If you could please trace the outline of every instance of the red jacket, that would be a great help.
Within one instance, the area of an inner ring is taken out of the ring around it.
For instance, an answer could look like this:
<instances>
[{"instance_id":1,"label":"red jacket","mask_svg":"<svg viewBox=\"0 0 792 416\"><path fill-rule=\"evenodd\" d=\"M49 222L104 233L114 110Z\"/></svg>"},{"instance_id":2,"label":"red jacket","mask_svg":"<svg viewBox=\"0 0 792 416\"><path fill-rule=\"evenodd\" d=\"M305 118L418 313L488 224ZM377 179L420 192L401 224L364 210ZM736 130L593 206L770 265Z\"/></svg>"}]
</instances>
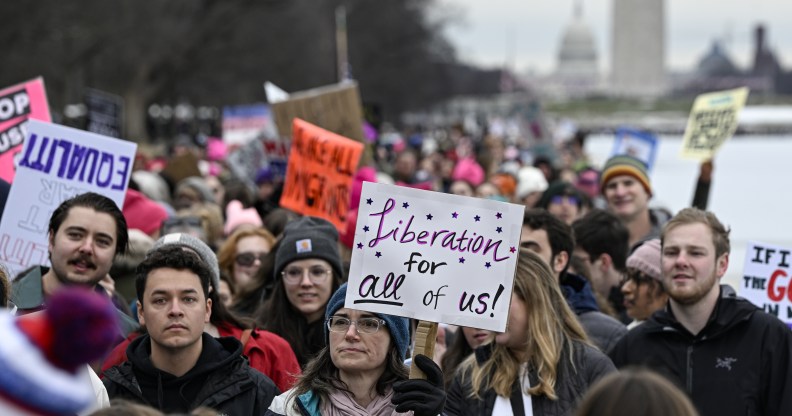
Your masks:
<instances>
[{"instance_id":1,"label":"red jacket","mask_svg":"<svg viewBox=\"0 0 792 416\"><path fill-rule=\"evenodd\" d=\"M243 355L249 359L250 367L259 371L270 378L282 392L289 390L301 372L297 359L288 342L279 336L271 332L255 328L251 333L243 348ZM102 365L102 373L112 367L127 361L126 350L130 342L141 334L138 332L134 332L112 350ZM233 337L239 340L242 336L243 330L239 328L226 326L221 326L217 328L221 337Z\"/></svg>"}]
</instances>

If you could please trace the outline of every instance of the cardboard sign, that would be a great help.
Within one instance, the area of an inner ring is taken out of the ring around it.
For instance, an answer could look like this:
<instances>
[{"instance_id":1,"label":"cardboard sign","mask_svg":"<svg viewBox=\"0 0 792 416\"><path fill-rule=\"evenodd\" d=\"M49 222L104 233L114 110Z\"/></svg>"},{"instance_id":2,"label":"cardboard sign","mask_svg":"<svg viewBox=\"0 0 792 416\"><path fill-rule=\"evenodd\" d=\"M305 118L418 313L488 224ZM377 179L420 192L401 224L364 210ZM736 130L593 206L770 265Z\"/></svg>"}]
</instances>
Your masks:
<instances>
[{"instance_id":1,"label":"cardboard sign","mask_svg":"<svg viewBox=\"0 0 792 416\"><path fill-rule=\"evenodd\" d=\"M398 186L363 182L345 307L414 318L422 320L474 327L503 332L507 321L524 212L524 206L485 199L465 197Z\"/></svg>"},{"instance_id":2,"label":"cardboard sign","mask_svg":"<svg viewBox=\"0 0 792 416\"><path fill-rule=\"evenodd\" d=\"M363 144L346 138L318 127L299 119L294 119L293 138L280 205L302 214L324 218L334 224L339 231L343 231L349 206L352 180L357 168L363 149Z\"/></svg>"},{"instance_id":3,"label":"cardboard sign","mask_svg":"<svg viewBox=\"0 0 792 416\"><path fill-rule=\"evenodd\" d=\"M280 137L293 137L292 126L293 119L298 118L335 133L339 135L363 142L364 136L362 125L363 119L362 108L357 83L348 81L343 83L291 94L287 100L273 103L272 107Z\"/></svg>"},{"instance_id":4,"label":"cardboard sign","mask_svg":"<svg viewBox=\"0 0 792 416\"><path fill-rule=\"evenodd\" d=\"M133 165L137 144L71 128L29 119L28 124L28 135L25 141L15 180L12 185L0 228L0 258L15 274L32 265L48 265L48 227L51 213L62 201L81 193L92 191L106 196L122 207Z\"/></svg>"},{"instance_id":5,"label":"cardboard sign","mask_svg":"<svg viewBox=\"0 0 792 416\"><path fill-rule=\"evenodd\" d=\"M6 88L0 91L0 178L8 182L13 182L15 174L15 160L22 149L22 144L27 134L26 128L28 119L35 119L47 122L51 121L43 79L41 77Z\"/></svg>"},{"instance_id":6,"label":"cardboard sign","mask_svg":"<svg viewBox=\"0 0 792 416\"><path fill-rule=\"evenodd\" d=\"M742 283L742 287L740 291L741 296L750 301L768 313L777 317L792 328L792 267L792 248L784 247L749 241L746 248L746 255Z\"/></svg>"},{"instance_id":7,"label":"cardboard sign","mask_svg":"<svg viewBox=\"0 0 792 416\"><path fill-rule=\"evenodd\" d=\"M611 156L622 155L630 155L642 161L647 166L647 170L651 172L657 155L658 143L657 137L653 133L627 128L620 128L616 130L614 146Z\"/></svg>"},{"instance_id":8,"label":"cardboard sign","mask_svg":"<svg viewBox=\"0 0 792 416\"><path fill-rule=\"evenodd\" d=\"M87 88L85 92L84 99L86 106L86 115L87 119L86 126L87 131L110 137L118 138L122 137L123 127L123 101L122 97L117 95L108 93L100 90Z\"/></svg>"},{"instance_id":9,"label":"cardboard sign","mask_svg":"<svg viewBox=\"0 0 792 416\"><path fill-rule=\"evenodd\" d=\"M682 157L699 161L711 160L720 147L733 135L737 127L739 113L744 106L749 92L748 88L742 88L699 95L693 105L685 132L681 153Z\"/></svg>"},{"instance_id":10,"label":"cardboard sign","mask_svg":"<svg viewBox=\"0 0 792 416\"><path fill-rule=\"evenodd\" d=\"M222 132L224 142L229 145L242 145L247 143L262 136L274 137L277 135L272 119L270 108L267 104L253 104L249 105L227 106L223 108Z\"/></svg>"}]
</instances>

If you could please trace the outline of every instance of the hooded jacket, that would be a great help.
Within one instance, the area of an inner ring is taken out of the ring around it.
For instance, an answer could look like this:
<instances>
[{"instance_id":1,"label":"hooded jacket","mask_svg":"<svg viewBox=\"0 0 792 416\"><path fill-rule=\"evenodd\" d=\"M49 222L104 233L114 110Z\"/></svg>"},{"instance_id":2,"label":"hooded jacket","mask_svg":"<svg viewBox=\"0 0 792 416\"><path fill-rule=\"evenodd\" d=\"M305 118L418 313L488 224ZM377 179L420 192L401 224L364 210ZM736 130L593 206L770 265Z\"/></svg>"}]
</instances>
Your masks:
<instances>
[{"instance_id":1,"label":"hooded jacket","mask_svg":"<svg viewBox=\"0 0 792 416\"><path fill-rule=\"evenodd\" d=\"M593 347L573 340L573 349L571 363L569 350L565 348L557 364L557 377L555 385L556 400L552 400L543 395L530 397L533 416L548 416L571 415L580 399L596 380L616 370L608 357ZM469 396L472 389L471 371L457 371L448 392L448 397L444 411L444 415L488 416L492 414L497 394L493 389L484 390L479 392L481 400ZM481 365L491 357L494 343L488 343L475 350L476 365ZM534 369L528 369L529 384L533 386L538 384L538 375ZM516 380L512 387L512 397L521 396L521 385Z\"/></svg>"},{"instance_id":2,"label":"hooded jacket","mask_svg":"<svg viewBox=\"0 0 792 416\"><path fill-rule=\"evenodd\" d=\"M236 415L258 415L263 414L279 391L271 380L259 372L251 369L242 355L242 346L238 340L230 337L216 339L204 333L202 337L203 346L201 354L194 367L182 376L178 377L155 368L150 358L150 335L142 336L131 342L127 350L128 361L105 372L104 382L111 399L119 398L148 405L167 413L187 413L201 406L212 408L221 414Z\"/></svg>"},{"instance_id":3,"label":"hooded jacket","mask_svg":"<svg viewBox=\"0 0 792 416\"><path fill-rule=\"evenodd\" d=\"M609 352L627 332L626 326L619 321L599 311L592 289L588 281L580 276L566 272L561 276L561 290L569 305L577 316L579 321L592 342L604 352Z\"/></svg>"},{"instance_id":4,"label":"hooded jacket","mask_svg":"<svg viewBox=\"0 0 792 416\"><path fill-rule=\"evenodd\" d=\"M636 365L646 366L664 375L689 395L702 416L713 415L792 415L792 341L792 331L778 319L765 313L746 300L721 287L721 295L705 327L696 335L691 334L674 316L670 306L657 312L641 325L630 331L616 346L610 355L617 367Z\"/></svg>"}]
</instances>

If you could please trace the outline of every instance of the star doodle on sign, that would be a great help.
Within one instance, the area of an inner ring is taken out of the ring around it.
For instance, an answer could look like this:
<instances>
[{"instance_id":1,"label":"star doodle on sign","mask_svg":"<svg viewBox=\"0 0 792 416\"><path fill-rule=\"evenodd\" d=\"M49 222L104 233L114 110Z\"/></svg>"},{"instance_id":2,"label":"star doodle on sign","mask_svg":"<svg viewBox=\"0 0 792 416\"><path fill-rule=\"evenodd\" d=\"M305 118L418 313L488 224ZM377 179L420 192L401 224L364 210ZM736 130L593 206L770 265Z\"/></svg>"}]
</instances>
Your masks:
<instances>
[{"instance_id":1,"label":"star doodle on sign","mask_svg":"<svg viewBox=\"0 0 792 416\"><path fill-rule=\"evenodd\" d=\"M369 230L369 228L367 225L363 227L363 231L366 232L370 231Z\"/></svg>"},{"instance_id":2,"label":"star doodle on sign","mask_svg":"<svg viewBox=\"0 0 792 416\"><path fill-rule=\"evenodd\" d=\"M407 208L409 207L409 203L405 202L402 204L403 208Z\"/></svg>"},{"instance_id":3,"label":"star doodle on sign","mask_svg":"<svg viewBox=\"0 0 792 416\"><path fill-rule=\"evenodd\" d=\"M477 214L474 218L475 221L478 222L480 221L480 216L478 215Z\"/></svg>"},{"instance_id":4,"label":"star doodle on sign","mask_svg":"<svg viewBox=\"0 0 792 416\"><path fill-rule=\"evenodd\" d=\"M498 233L502 233L502 227L496 227L496 232Z\"/></svg>"},{"instance_id":5,"label":"star doodle on sign","mask_svg":"<svg viewBox=\"0 0 792 416\"><path fill-rule=\"evenodd\" d=\"M464 257L460 257L459 259L459 263L465 263L465 259Z\"/></svg>"},{"instance_id":6,"label":"star doodle on sign","mask_svg":"<svg viewBox=\"0 0 792 416\"><path fill-rule=\"evenodd\" d=\"M485 265L486 268L490 268L491 267L491 263L490 262L486 262Z\"/></svg>"},{"instance_id":7,"label":"star doodle on sign","mask_svg":"<svg viewBox=\"0 0 792 416\"><path fill-rule=\"evenodd\" d=\"M427 214L426 216L427 220L432 220L433 216L432 214Z\"/></svg>"},{"instance_id":8,"label":"star doodle on sign","mask_svg":"<svg viewBox=\"0 0 792 416\"><path fill-rule=\"evenodd\" d=\"M515 253L516 249L514 246L512 246L509 251L511 252L509 253Z\"/></svg>"},{"instance_id":9,"label":"star doodle on sign","mask_svg":"<svg viewBox=\"0 0 792 416\"><path fill-rule=\"evenodd\" d=\"M373 201L371 198L367 198L366 201L367 204L370 205L374 202Z\"/></svg>"},{"instance_id":10,"label":"star doodle on sign","mask_svg":"<svg viewBox=\"0 0 792 416\"><path fill-rule=\"evenodd\" d=\"M498 219L502 219L502 213L498 212L497 214L496 212L496 218Z\"/></svg>"},{"instance_id":11,"label":"star doodle on sign","mask_svg":"<svg viewBox=\"0 0 792 416\"><path fill-rule=\"evenodd\" d=\"M456 219L458 217L458 213L457 212L453 212L452 214L452 218Z\"/></svg>"},{"instance_id":12,"label":"star doodle on sign","mask_svg":"<svg viewBox=\"0 0 792 416\"><path fill-rule=\"evenodd\" d=\"M358 243L357 246L358 249L362 249L363 247L363 243Z\"/></svg>"},{"instance_id":13,"label":"star doodle on sign","mask_svg":"<svg viewBox=\"0 0 792 416\"><path fill-rule=\"evenodd\" d=\"M379 258L382 256L381 252L377 251L375 255L378 259Z\"/></svg>"}]
</instances>

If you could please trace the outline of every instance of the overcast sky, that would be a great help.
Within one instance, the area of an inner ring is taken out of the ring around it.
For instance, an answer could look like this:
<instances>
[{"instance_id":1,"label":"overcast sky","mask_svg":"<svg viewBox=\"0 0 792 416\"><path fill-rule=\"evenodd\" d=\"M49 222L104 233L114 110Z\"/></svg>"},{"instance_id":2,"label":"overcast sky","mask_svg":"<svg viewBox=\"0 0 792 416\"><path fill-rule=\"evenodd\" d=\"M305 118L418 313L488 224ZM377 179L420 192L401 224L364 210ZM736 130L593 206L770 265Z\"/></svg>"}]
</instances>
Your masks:
<instances>
[{"instance_id":1,"label":"overcast sky","mask_svg":"<svg viewBox=\"0 0 792 416\"><path fill-rule=\"evenodd\" d=\"M501 66L509 59L513 63L513 68L518 71L532 70L539 73L551 72L556 66L556 57L564 27L571 21L575 0L439 0L442 9L456 12L462 16L462 21L449 27L448 34L462 61L490 67ZM666 0L666 66L672 70L686 71L694 67L702 55L710 49L714 39L724 39L729 54L738 66L744 68L752 61L753 29L757 23L765 23L769 44L785 69L792 71L792 0ZM596 41L600 70L607 71L610 65L610 32L612 0L582 0L584 18L592 31Z\"/></svg>"}]
</instances>

